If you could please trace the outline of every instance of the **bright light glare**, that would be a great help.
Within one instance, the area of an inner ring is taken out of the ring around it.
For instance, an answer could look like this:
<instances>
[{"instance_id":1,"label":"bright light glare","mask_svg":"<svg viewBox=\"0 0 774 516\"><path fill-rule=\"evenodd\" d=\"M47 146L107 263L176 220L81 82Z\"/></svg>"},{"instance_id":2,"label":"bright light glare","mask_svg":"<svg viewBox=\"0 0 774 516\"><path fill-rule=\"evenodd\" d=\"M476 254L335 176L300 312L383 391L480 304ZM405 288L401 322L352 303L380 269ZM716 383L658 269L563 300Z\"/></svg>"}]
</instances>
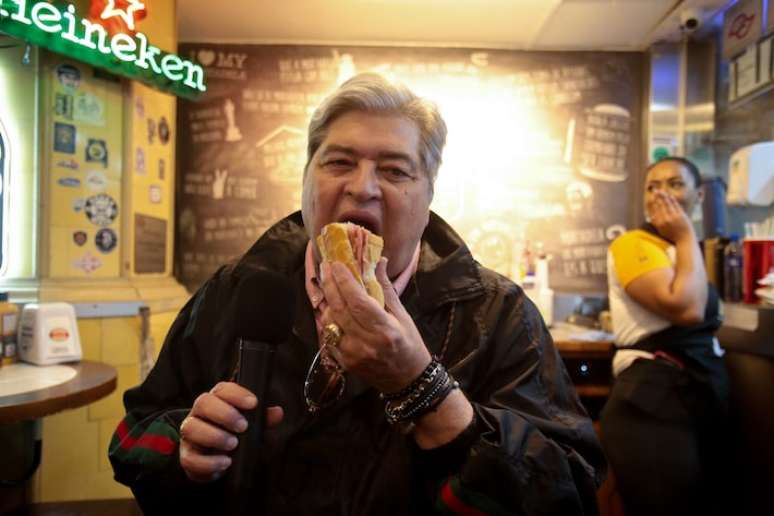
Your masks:
<instances>
[{"instance_id":1,"label":"bright light glare","mask_svg":"<svg viewBox=\"0 0 774 516\"><path fill-rule=\"evenodd\" d=\"M517 94L515 88L503 81L495 82L462 77L424 82L396 77L405 82L421 96L432 99L437 103L448 127L447 143L436 189L434 208L453 222L460 218L504 215L517 219L531 219L537 216L562 215L564 210L562 203L552 203L551 198L559 185L564 185L572 179L572 169L564 163L565 152L564 145L565 128L552 128L548 115L550 108L537 105L529 99ZM464 197L470 202L468 211L452 208Z\"/></svg>"},{"instance_id":2,"label":"bright light glare","mask_svg":"<svg viewBox=\"0 0 774 516\"><path fill-rule=\"evenodd\" d=\"M33 216L35 202L34 195L34 184L37 176L30 147L36 145L29 134L22 129L22 124L36 118L38 114L33 105L13 101L23 87L18 76L18 70L13 68L16 63L11 64L9 59L0 62L0 90L5 98L0 104L0 130L4 130L6 149L4 178L5 182L3 214L4 232L2 236L3 254L3 266L0 272L0 277L13 278L28 278L34 276L34 256L36 239ZM34 94L30 93L30 98L34 98Z\"/></svg>"}]
</instances>

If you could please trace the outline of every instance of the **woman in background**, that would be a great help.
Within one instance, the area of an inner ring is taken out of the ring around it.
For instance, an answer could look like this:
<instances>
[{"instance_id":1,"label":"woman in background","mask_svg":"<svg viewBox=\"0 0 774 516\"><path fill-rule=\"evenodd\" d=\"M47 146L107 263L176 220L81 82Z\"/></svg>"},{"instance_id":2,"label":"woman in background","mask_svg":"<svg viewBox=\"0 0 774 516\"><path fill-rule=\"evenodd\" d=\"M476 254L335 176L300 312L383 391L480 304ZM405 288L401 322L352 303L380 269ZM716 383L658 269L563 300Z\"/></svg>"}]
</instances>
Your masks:
<instances>
[{"instance_id":1,"label":"woman in background","mask_svg":"<svg viewBox=\"0 0 774 516\"><path fill-rule=\"evenodd\" d=\"M646 172L645 207L648 222L642 228L624 233L612 243L608 253L608 275L610 304L617 351L613 361L614 387L601 415L603 445L617 480L627 516L652 515L725 514L722 492L728 488L719 482L727 463L725 456L730 443L726 436L727 380L720 347L714 335L721 323L717 293L708 282L699 245L689 215L702 200L699 171L694 164L684 158L667 158L650 166Z\"/></svg>"}]
</instances>

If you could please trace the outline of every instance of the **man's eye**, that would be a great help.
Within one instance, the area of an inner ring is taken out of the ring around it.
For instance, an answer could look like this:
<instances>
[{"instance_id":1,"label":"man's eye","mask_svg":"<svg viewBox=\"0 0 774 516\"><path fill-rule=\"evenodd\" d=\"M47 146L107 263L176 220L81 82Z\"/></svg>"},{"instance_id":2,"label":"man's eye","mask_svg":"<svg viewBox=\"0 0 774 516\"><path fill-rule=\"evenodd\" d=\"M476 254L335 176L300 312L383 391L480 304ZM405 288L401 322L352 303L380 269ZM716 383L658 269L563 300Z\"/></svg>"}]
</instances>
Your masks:
<instances>
[{"instance_id":1,"label":"man's eye","mask_svg":"<svg viewBox=\"0 0 774 516\"><path fill-rule=\"evenodd\" d=\"M330 159L323 164L327 167L336 168L338 169L347 168L352 167L352 161L345 159Z\"/></svg>"},{"instance_id":2,"label":"man's eye","mask_svg":"<svg viewBox=\"0 0 774 516\"><path fill-rule=\"evenodd\" d=\"M396 179L402 179L411 177L409 173L399 168L393 167L385 167L380 170L384 173L389 177Z\"/></svg>"},{"instance_id":3,"label":"man's eye","mask_svg":"<svg viewBox=\"0 0 774 516\"><path fill-rule=\"evenodd\" d=\"M681 189L685 187L685 183L681 181L674 181L669 183L670 188L675 189Z\"/></svg>"}]
</instances>

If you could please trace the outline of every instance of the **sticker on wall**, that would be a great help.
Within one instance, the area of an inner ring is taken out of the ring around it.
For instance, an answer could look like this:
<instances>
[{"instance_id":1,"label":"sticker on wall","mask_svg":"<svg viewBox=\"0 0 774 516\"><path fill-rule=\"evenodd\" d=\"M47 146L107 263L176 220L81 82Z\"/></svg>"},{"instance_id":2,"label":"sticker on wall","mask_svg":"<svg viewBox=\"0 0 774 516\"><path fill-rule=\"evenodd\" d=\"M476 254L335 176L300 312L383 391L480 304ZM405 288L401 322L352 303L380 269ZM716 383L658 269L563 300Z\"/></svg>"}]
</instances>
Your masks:
<instances>
[{"instance_id":1,"label":"sticker on wall","mask_svg":"<svg viewBox=\"0 0 774 516\"><path fill-rule=\"evenodd\" d=\"M104 191L107 187L107 179L105 173L101 171L95 170L87 173L85 181L86 186L92 191Z\"/></svg>"},{"instance_id":2,"label":"sticker on wall","mask_svg":"<svg viewBox=\"0 0 774 516\"><path fill-rule=\"evenodd\" d=\"M117 237L115 232L111 229L107 228L99 229L95 236L95 243L98 250L105 254L110 252L117 246Z\"/></svg>"},{"instance_id":3,"label":"sticker on wall","mask_svg":"<svg viewBox=\"0 0 774 516\"><path fill-rule=\"evenodd\" d=\"M55 100L55 111L56 115L60 116L69 120L73 120L73 96L69 94L56 93Z\"/></svg>"},{"instance_id":4,"label":"sticker on wall","mask_svg":"<svg viewBox=\"0 0 774 516\"><path fill-rule=\"evenodd\" d=\"M158 204L162 202L162 190L160 185L153 184L149 186L149 199L151 203Z\"/></svg>"},{"instance_id":5,"label":"sticker on wall","mask_svg":"<svg viewBox=\"0 0 774 516\"><path fill-rule=\"evenodd\" d=\"M85 156L86 162L101 162L106 168L108 165L108 153L106 143L103 139L95 139L89 138L86 148Z\"/></svg>"},{"instance_id":6,"label":"sticker on wall","mask_svg":"<svg viewBox=\"0 0 774 516\"><path fill-rule=\"evenodd\" d=\"M84 231L76 231L74 232L73 233L73 241L76 245L81 246L83 246L87 241L87 233Z\"/></svg>"},{"instance_id":7,"label":"sticker on wall","mask_svg":"<svg viewBox=\"0 0 774 516\"><path fill-rule=\"evenodd\" d=\"M85 203L85 199L81 198L77 198L73 200L72 207L74 212L78 213L84 209Z\"/></svg>"},{"instance_id":8,"label":"sticker on wall","mask_svg":"<svg viewBox=\"0 0 774 516\"><path fill-rule=\"evenodd\" d=\"M77 188L81 186L81 182L78 178L70 177L62 177L57 182L60 186L72 188Z\"/></svg>"},{"instance_id":9,"label":"sticker on wall","mask_svg":"<svg viewBox=\"0 0 774 516\"><path fill-rule=\"evenodd\" d=\"M164 159L159 159L158 164L158 176L159 180L163 180L165 179L165 175L166 163Z\"/></svg>"},{"instance_id":10,"label":"sticker on wall","mask_svg":"<svg viewBox=\"0 0 774 516\"><path fill-rule=\"evenodd\" d=\"M241 132L235 122L235 105L231 99L226 99L224 103L223 110L227 123L225 139L226 142L234 142L239 141L243 138Z\"/></svg>"},{"instance_id":11,"label":"sticker on wall","mask_svg":"<svg viewBox=\"0 0 774 516\"><path fill-rule=\"evenodd\" d=\"M156 131L156 123L154 119L148 117L147 122L147 135L149 144L153 144L155 139Z\"/></svg>"},{"instance_id":12,"label":"sticker on wall","mask_svg":"<svg viewBox=\"0 0 774 516\"><path fill-rule=\"evenodd\" d=\"M100 226L108 226L114 221L118 214L118 207L116 201L110 196L106 194L97 194L86 199L84 207L84 211L89 221L94 224Z\"/></svg>"},{"instance_id":13,"label":"sticker on wall","mask_svg":"<svg viewBox=\"0 0 774 516\"><path fill-rule=\"evenodd\" d=\"M75 152L76 136L76 126L69 124L55 122L54 131L54 151L63 153L74 154Z\"/></svg>"},{"instance_id":14,"label":"sticker on wall","mask_svg":"<svg viewBox=\"0 0 774 516\"><path fill-rule=\"evenodd\" d=\"M72 170L79 170L79 163L73 159L72 158L68 160L61 160L57 162L56 163L56 167L64 168Z\"/></svg>"},{"instance_id":15,"label":"sticker on wall","mask_svg":"<svg viewBox=\"0 0 774 516\"><path fill-rule=\"evenodd\" d=\"M163 115L159 120L157 129L160 142L165 145L167 144L170 138L170 128L166 118Z\"/></svg>"},{"instance_id":16,"label":"sticker on wall","mask_svg":"<svg viewBox=\"0 0 774 516\"><path fill-rule=\"evenodd\" d=\"M105 126L105 109L104 102L98 97L90 93L82 93L75 96L74 107L74 117L76 121L97 126Z\"/></svg>"},{"instance_id":17,"label":"sticker on wall","mask_svg":"<svg viewBox=\"0 0 774 516\"><path fill-rule=\"evenodd\" d=\"M77 259L72 262L73 267L81 270L88 274L92 273L97 269L102 266L101 260L87 251L83 256Z\"/></svg>"},{"instance_id":18,"label":"sticker on wall","mask_svg":"<svg viewBox=\"0 0 774 516\"><path fill-rule=\"evenodd\" d=\"M135 150L135 172L140 175L146 175L145 156L144 149L138 146Z\"/></svg>"},{"instance_id":19,"label":"sticker on wall","mask_svg":"<svg viewBox=\"0 0 774 516\"><path fill-rule=\"evenodd\" d=\"M71 64L64 63L57 66L56 73L58 81L67 89L74 90L79 87L81 77L81 73L79 69Z\"/></svg>"},{"instance_id":20,"label":"sticker on wall","mask_svg":"<svg viewBox=\"0 0 774 516\"><path fill-rule=\"evenodd\" d=\"M137 95L134 103L136 117L143 118L145 117L145 109L143 96Z\"/></svg>"}]
</instances>

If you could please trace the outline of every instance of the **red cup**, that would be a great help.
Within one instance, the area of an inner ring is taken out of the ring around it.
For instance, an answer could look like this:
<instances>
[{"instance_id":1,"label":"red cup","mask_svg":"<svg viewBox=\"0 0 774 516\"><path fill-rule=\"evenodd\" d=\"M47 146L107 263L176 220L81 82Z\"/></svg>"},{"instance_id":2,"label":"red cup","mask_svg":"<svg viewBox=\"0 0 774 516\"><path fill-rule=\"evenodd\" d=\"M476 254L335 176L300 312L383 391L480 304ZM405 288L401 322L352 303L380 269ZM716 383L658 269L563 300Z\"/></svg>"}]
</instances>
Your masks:
<instances>
[{"instance_id":1,"label":"red cup","mask_svg":"<svg viewBox=\"0 0 774 516\"><path fill-rule=\"evenodd\" d=\"M755 239L745 238L743 241L743 299L745 303L755 303L759 302L759 297L755 294L755 290L762 287L757 282L768 274L774 267L774 239Z\"/></svg>"}]
</instances>

